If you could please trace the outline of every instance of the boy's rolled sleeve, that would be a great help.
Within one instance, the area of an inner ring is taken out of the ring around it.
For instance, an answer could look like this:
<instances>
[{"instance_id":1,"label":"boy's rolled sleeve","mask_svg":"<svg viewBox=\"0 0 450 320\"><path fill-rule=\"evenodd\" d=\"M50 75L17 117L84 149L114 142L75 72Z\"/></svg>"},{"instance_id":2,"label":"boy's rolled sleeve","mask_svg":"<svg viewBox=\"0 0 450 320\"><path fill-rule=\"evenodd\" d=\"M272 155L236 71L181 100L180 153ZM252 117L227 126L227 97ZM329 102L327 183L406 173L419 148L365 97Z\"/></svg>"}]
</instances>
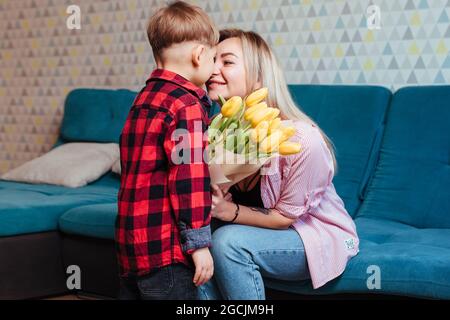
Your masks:
<instances>
[{"instance_id":1,"label":"boy's rolled sleeve","mask_svg":"<svg viewBox=\"0 0 450 320\"><path fill-rule=\"evenodd\" d=\"M212 242L211 237L211 230L209 225L198 229L190 229L186 228L184 229L180 228L181 230L180 235L181 233L181 243L183 252L188 254L192 254L196 250L201 248L210 247Z\"/></svg>"}]
</instances>

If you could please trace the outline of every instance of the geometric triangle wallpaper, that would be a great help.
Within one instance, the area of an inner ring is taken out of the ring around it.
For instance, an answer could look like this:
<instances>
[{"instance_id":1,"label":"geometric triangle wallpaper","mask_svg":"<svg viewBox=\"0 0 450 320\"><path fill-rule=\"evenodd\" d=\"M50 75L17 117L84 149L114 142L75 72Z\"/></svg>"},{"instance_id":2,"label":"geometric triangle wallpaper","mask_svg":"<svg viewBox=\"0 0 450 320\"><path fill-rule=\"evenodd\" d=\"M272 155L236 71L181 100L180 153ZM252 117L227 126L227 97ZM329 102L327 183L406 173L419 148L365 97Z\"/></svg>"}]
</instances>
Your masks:
<instances>
[{"instance_id":1,"label":"geometric triangle wallpaper","mask_svg":"<svg viewBox=\"0 0 450 320\"><path fill-rule=\"evenodd\" d=\"M0 0L0 174L48 151L56 140L62 118L64 98L71 89L82 87L140 89L154 67L154 63L146 34L147 20L154 10L167 1L159 0L93 0L89 1L61 0ZM285 71L286 80L290 83L351 84L362 85L367 84L382 85L394 90L407 85L422 85L445 84L450 83L450 0L248 0L199 0L188 1L204 8L220 28L235 27L256 31L262 35L274 49ZM67 7L74 4L81 8L81 30L70 30L66 28ZM380 29L370 30L367 26L367 8L372 4L380 7Z\"/></svg>"}]
</instances>

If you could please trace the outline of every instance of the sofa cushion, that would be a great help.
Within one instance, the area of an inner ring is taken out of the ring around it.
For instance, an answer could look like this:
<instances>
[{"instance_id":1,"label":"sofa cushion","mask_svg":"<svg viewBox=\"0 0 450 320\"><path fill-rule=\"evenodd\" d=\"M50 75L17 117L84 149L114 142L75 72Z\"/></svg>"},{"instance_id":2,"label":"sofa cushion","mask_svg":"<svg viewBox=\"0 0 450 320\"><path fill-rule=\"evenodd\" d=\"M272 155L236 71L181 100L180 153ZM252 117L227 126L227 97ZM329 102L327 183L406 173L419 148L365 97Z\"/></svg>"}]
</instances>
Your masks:
<instances>
[{"instance_id":1,"label":"sofa cushion","mask_svg":"<svg viewBox=\"0 0 450 320\"><path fill-rule=\"evenodd\" d=\"M350 293L371 293L445 299L450 299L450 244L448 240L450 236L450 229L420 229L397 222L367 218L357 218L355 222L360 236L360 253L349 262L345 272L339 277L317 290L313 290L309 281L297 282L286 282L267 279L266 284L269 288L300 294L327 294ZM370 277L374 275L374 268L379 268L380 282L380 288L369 289L368 284L375 284Z\"/></svg>"},{"instance_id":2,"label":"sofa cushion","mask_svg":"<svg viewBox=\"0 0 450 320\"><path fill-rule=\"evenodd\" d=\"M58 220L61 214L72 208L84 205L100 203L110 203L116 201L120 182L120 178L115 174L109 172L96 181L84 187L75 189L60 186L41 184L36 185L23 183L4 181L0 181L0 236L9 236L32 233L56 230L58 229Z\"/></svg>"},{"instance_id":3,"label":"sofa cushion","mask_svg":"<svg viewBox=\"0 0 450 320\"><path fill-rule=\"evenodd\" d=\"M115 143L66 143L37 158L31 160L14 169L9 171L0 177L4 180L37 184L41 183L57 185L74 188L82 187L98 179L111 169L112 165L119 160L119 145Z\"/></svg>"},{"instance_id":4,"label":"sofa cushion","mask_svg":"<svg viewBox=\"0 0 450 320\"><path fill-rule=\"evenodd\" d=\"M119 158L117 161L116 160L112 166L111 171L116 174L121 175L121 162Z\"/></svg>"},{"instance_id":5,"label":"sofa cushion","mask_svg":"<svg viewBox=\"0 0 450 320\"><path fill-rule=\"evenodd\" d=\"M450 86L431 86L429 87L410 87L399 90L394 96L388 116L380 154L380 158L372 182L369 186L367 196L357 217L373 217L396 221L419 228L450 228L450 127L449 123L450 115Z\"/></svg>"},{"instance_id":6,"label":"sofa cushion","mask_svg":"<svg viewBox=\"0 0 450 320\"><path fill-rule=\"evenodd\" d=\"M65 103L64 115L61 128L61 137L66 141L78 141L113 142L118 143L121 132L131 106L137 93L135 92L123 89L119 90L93 89L75 89L68 94Z\"/></svg>"},{"instance_id":7,"label":"sofa cushion","mask_svg":"<svg viewBox=\"0 0 450 320\"><path fill-rule=\"evenodd\" d=\"M104 239L114 239L115 220L117 215L117 202L113 203L90 205L77 207L67 211L60 217L59 222L60 230L66 233Z\"/></svg>"},{"instance_id":8,"label":"sofa cushion","mask_svg":"<svg viewBox=\"0 0 450 320\"><path fill-rule=\"evenodd\" d=\"M390 103L391 93L387 88L371 86L290 85L290 90L294 99L305 113L315 120L335 145L338 168L334 181L337 192L341 196L350 215L354 216L364 197L364 192L368 181L374 169L379 150L386 112Z\"/></svg>"}]
</instances>

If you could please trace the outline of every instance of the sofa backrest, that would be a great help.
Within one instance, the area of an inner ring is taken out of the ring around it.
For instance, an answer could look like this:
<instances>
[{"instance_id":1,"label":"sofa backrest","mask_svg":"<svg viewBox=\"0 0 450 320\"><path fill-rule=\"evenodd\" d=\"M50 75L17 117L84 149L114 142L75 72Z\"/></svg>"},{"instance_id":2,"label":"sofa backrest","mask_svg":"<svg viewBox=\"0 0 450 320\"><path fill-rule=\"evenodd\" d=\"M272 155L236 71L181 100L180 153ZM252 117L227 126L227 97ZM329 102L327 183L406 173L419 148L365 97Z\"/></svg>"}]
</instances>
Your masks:
<instances>
[{"instance_id":1,"label":"sofa backrest","mask_svg":"<svg viewBox=\"0 0 450 320\"><path fill-rule=\"evenodd\" d=\"M75 89L68 94L65 103L62 125L60 131L60 138L57 143L76 141L91 142L118 143L121 132L131 106L137 93L126 89L115 90L99 89Z\"/></svg>"},{"instance_id":2,"label":"sofa backrest","mask_svg":"<svg viewBox=\"0 0 450 320\"><path fill-rule=\"evenodd\" d=\"M380 158L373 179L369 185L366 198L357 216L372 217L387 219L421 228L450 228L450 86L406 87L395 93L388 115L385 132L380 152Z\"/></svg>"},{"instance_id":3,"label":"sofa backrest","mask_svg":"<svg viewBox=\"0 0 450 320\"><path fill-rule=\"evenodd\" d=\"M338 193L344 201L347 210L351 216L355 215L364 197L365 189L370 178L373 173L380 146L381 139L384 127L385 116L391 99L391 92L384 87L370 86L311 85L291 85L290 90L294 99L305 113L314 119L335 145L336 156L338 165L337 173L334 179L334 184Z\"/></svg>"}]
</instances>

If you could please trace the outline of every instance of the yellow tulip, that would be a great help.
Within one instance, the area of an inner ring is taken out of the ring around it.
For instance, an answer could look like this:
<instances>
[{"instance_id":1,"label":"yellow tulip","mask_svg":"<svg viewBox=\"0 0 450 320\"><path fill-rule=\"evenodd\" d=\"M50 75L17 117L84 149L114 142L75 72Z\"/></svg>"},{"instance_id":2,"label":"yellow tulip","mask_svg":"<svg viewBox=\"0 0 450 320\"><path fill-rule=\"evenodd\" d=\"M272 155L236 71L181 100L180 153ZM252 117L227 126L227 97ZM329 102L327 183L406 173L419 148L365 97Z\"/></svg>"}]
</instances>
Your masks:
<instances>
[{"instance_id":1,"label":"yellow tulip","mask_svg":"<svg viewBox=\"0 0 450 320\"><path fill-rule=\"evenodd\" d=\"M249 109L246 110L244 114L244 119L248 121L249 121L250 117L251 118L253 114L264 109L268 108L267 104L264 102L255 105Z\"/></svg>"},{"instance_id":2,"label":"yellow tulip","mask_svg":"<svg viewBox=\"0 0 450 320\"><path fill-rule=\"evenodd\" d=\"M282 129L283 135L283 141L285 141L289 139L296 134L296 128L292 127L286 127Z\"/></svg>"},{"instance_id":3,"label":"yellow tulip","mask_svg":"<svg viewBox=\"0 0 450 320\"><path fill-rule=\"evenodd\" d=\"M282 141L283 133L281 130L278 130L273 133L265 138L260 144L259 149L262 152L267 153L271 153L277 151L279 146Z\"/></svg>"},{"instance_id":4,"label":"yellow tulip","mask_svg":"<svg viewBox=\"0 0 450 320\"><path fill-rule=\"evenodd\" d=\"M251 121L252 127L256 127L261 121L269 120L269 121L273 119L274 113L276 109L274 108L267 108L260 111L258 111L251 115L250 120L249 118L250 123Z\"/></svg>"},{"instance_id":5,"label":"yellow tulip","mask_svg":"<svg viewBox=\"0 0 450 320\"><path fill-rule=\"evenodd\" d=\"M245 102L247 108L250 108L256 105L267 98L268 94L268 89L266 88L262 88L258 90L249 95L246 99Z\"/></svg>"},{"instance_id":6,"label":"yellow tulip","mask_svg":"<svg viewBox=\"0 0 450 320\"><path fill-rule=\"evenodd\" d=\"M268 134L270 134L280 128L281 124L281 119L277 117L278 118L273 119L270 123L269 129L268 130Z\"/></svg>"},{"instance_id":7,"label":"yellow tulip","mask_svg":"<svg viewBox=\"0 0 450 320\"><path fill-rule=\"evenodd\" d=\"M263 122L259 123L257 127L253 129L251 135L251 139L256 143L258 143L265 139L268 133L269 123L268 121L261 121Z\"/></svg>"},{"instance_id":8,"label":"yellow tulip","mask_svg":"<svg viewBox=\"0 0 450 320\"><path fill-rule=\"evenodd\" d=\"M281 111L277 108L272 108L272 113L270 119L271 120L273 120L279 116L280 112Z\"/></svg>"},{"instance_id":9,"label":"yellow tulip","mask_svg":"<svg viewBox=\"0 0 450 320\"><path fill-rule=\"evenodd\" d=\"M243 102L241 97L237 96L231 98L222 106L221 111L222 115L229 118L234 116L240 109L242 105Z\"/></svg>"},{"instance_id":10,"label":"yellow tulip","mask_svg":"<svg viewBox=\"0 0 450 320\"><path fill-rule=\"evenodd\" d=\"M286 141L279 145L279 150L278 150L281 155L291 155L299 153L301 150L301 145L298 143Z\"/></svg>"}]
</instances>

